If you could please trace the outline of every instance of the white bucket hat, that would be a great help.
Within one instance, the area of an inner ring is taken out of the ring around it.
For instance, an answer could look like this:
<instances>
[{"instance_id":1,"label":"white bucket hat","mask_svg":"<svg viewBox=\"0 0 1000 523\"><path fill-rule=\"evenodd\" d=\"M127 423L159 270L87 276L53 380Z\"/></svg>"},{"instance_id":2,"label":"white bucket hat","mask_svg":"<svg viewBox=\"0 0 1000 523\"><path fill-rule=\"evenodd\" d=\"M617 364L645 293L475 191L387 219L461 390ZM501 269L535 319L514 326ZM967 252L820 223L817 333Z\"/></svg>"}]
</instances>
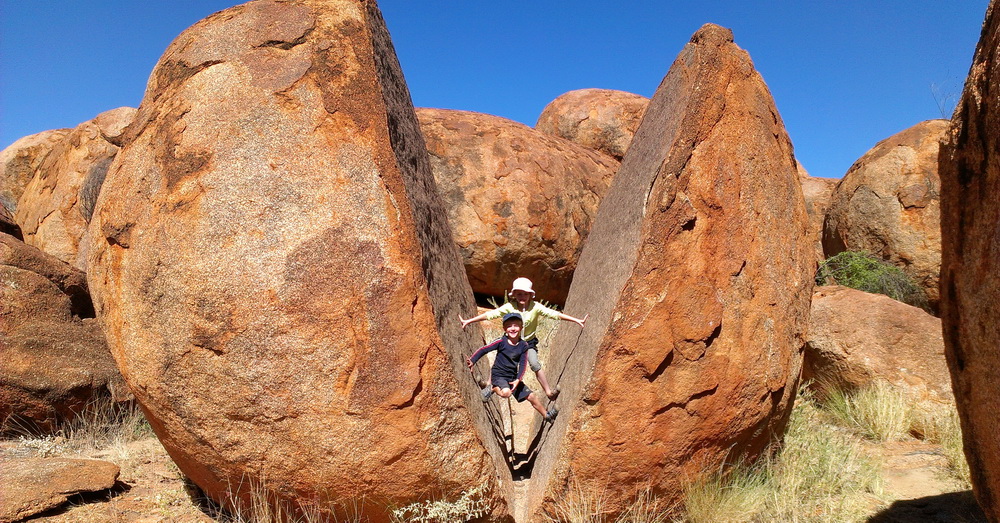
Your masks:
<instances>
[{"instance_id":1,"label":"white bucket hat","mask_svg":"<svg viewBox=\"0 0 1000 523\"><path fill-rule=\"evenodd\" d=\"M519 290L523 291L528 292L534 295L535 293L532 288L532 283L528 278L520 277L513 280L511 292Z\"/></svg>"}]
</instances>

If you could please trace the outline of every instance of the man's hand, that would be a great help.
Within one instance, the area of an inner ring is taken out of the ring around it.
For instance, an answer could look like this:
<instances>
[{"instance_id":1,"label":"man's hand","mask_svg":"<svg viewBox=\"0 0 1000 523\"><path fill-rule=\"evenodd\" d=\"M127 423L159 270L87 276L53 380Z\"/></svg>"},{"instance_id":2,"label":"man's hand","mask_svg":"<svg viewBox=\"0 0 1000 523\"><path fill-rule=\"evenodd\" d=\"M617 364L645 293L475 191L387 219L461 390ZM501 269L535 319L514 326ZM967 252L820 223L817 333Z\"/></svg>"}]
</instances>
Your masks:
<instances>
[{"instance_id":1,"label":"man's hand","mask_svg":"<svg viewBox=\"0 0 1000 523\"><path fill-rule=\"evenodd\" d=\"M474 364L472 361L471 356L467 356L466 360L466 364L470 371L472 371L474 366Z\"/></svg>"},{"instance_id":2,"label":"man's hand","mask_svg":"<svg viewBox=\"0 0 1000 523\"><path fill-rule=\"evenodd\" d=\"M521 381L520 379L515 379L514 381L510 382L509 382L511 386L511 390L515 389Z\"/></svg>"}]
</instances>

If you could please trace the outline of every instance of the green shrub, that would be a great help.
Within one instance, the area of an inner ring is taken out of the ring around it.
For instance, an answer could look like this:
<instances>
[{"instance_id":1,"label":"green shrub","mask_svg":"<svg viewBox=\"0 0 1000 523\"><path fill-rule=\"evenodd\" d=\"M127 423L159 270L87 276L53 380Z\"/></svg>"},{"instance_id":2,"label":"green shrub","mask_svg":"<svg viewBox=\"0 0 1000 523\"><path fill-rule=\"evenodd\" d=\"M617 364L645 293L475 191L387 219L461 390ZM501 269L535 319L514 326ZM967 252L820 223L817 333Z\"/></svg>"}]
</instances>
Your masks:
<instances>
[{"instance_id":1,"label":"green shrub","mask_svg":"<svg viewBox=\"0 0 1000 523\"><path fill-rule=\"evenodd\" d=\"M844 251L823 261L816 274L816 285L842 285L866 292L882 294L899 301L925 309L929 308L926 295L902 269L877 258L870 253L859 251Z\"/></svg>"}]
</instances>

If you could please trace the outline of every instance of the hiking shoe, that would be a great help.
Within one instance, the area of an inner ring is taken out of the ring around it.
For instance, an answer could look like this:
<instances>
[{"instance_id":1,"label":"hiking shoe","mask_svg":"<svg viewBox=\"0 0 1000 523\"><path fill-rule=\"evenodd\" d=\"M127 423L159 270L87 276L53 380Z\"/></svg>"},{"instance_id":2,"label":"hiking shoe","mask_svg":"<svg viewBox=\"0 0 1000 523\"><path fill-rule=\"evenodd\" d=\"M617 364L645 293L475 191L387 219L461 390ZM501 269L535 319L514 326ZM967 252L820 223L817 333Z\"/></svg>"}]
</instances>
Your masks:
<instances>
[{"instance_id":1,"label":"hiking shoe","mask_svg":"<svg viewBox=\"0 0 1000 523\"><path fill-rule=\"evenodd\" d=\"M551 401L555 401L558 397L561 391L561 389L557 384L557 386L551 395L547 395L548 399Z\"/></svg>"},{"instance_id":2,"label":"hiking shoe","mask_svg":"<svg viewBox=\"0 0 1000 523\"><path fill-rule=\"evenodd\" d=\"M558 408L554 404L550 404L548 408L545 416L543 420L550 423L554 422L558 414Z\"/></svg>"},{"instance_id":3,"label":"hiking shoe","mask_svg":"<svg viewBox=\"0 0 1000 523\"><path fill-rule=\"evenodd\" d=\"M493 394L493 392L492 387L488 386L485 386L487 387L482 388L481 393L483 402L487 402Z\"/></svg>"}]
</instances>

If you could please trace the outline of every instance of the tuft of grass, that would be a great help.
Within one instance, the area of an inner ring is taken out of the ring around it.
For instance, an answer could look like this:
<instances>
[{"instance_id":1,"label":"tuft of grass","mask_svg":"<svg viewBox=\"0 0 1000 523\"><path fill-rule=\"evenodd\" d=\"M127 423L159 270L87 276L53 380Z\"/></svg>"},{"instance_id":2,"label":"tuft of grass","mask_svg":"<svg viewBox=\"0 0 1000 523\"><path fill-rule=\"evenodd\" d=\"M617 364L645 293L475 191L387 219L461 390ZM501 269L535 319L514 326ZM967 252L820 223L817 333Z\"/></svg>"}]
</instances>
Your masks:
<instances>
[{"instance_id":1,"label":"tuft of grass","mask_svg":"<svg viewBox=\"0 0 1000 523\"><path fill-rule=\"evenodd\" d=\"M815 277L817 285L825 285L838 284L871 293L882 294L899 301L927 310L929 307L926 294L903 270L864 251L844 251L821 262Z\"/></svg>"},{"instance_id":2,"label":"tuft of grass","mask_svg":"<svg viewBox=\"0 0 1000 523\"><path fill-rule=\"evenodd\" d=\"M925 401L913 409L910 431L915 437L940 445L948 463L949 473L966 488L971 489L971 482L969 466L964 453L961 428L956 405L944 405Z\"/></svg>"},{"instance_id":3,"label":"tuft of grass","mask_svg":"<svg viewBox=\"0 0 1000 523\"><path fill-rule=\"evenodd\" d=\"M401 507L392 511L393 521L397 523L436 523L463 522L481 518L488 515L490 511L490 507L484 496L487 487L485 483L463 492L457 499L452 501L440 500L431 500L415 503Z\"/></svg>"},{"instance_id":4,"label":"tuft of grass","mask_svg":"<svg viewBox=\"0 0 1000 523\"><path fill-rule=\"evenodd\" d=\"M726 471L719 471L703 476L698 480L687 485L684 490L684 521L691 523L705 523L750 521L763 510L765 502L772 487L769 468L765 465L757 467L738 465Z\"/></svg>"},{"instance_id":5,"label":"tuft of grass","mask_svg":"<svg viewBox=\"0 0 1000 523\"><path fill-rule=\"evenodd\" d=\"M61 424L54 434L37 437L24 435L20 437L21 444L28 448L35 448L40 455L49 456L86 453L114 447L124 447L129 443L155 436L152 429L141 410L134 401L124 402L116 402L106 396L97 396L75 418Z\"/></svg>"},{"instance_id":6,"label":"tuft of grass","mask_svg":"<svg viewBox=\"0 0 1000 523\"><path fill-rule=\"evenodd\" d=\"M681 520L690 522L771 521L833 522L862 520L871 513L872 507L885 502L879 463L867 455L857 440L823 422L823 415L809 391L802 388L793 410L783 445L776 449L772 457L753 465L737 465L725 471L716 471L689 485L686 490Z\"/></svg>"},{"instance_id":7,"label":"tuft of grass","mask_svg":"<svg viewBox=\"0 0 1000 523\"><path fill-rule=\"evenodd\" d=\"M606 505L607 501L604 489L599 490L589 487L585 487L581 483L574 481L570 486L569 492L555 505L555 516L549 516L549 521L563 523L603 523L607 510Z\"/></svg>"},{"instance_id":8,"label":"tuft of grass","mask_svg":"<svg viewBox=\"0 0 1000 523\"><path fill-rule=\"evenodd\" d=\"M875 442L898 441L904 439L910 432L912 406L902 391L883 380L878 380L870 385L854 391L844 391L838 388L829 388L823 404L824 410L838 423L856 432L863 437Z\"/></svg>"},{"instance_id":9,"label":"tuft of grass","mask_svg":"<svg viewBox=\"0 0 1000 523\"><path fill-rule=\"evenodd\" d=\"M638 495L626 509L615 521L615 523L670 523L672 520L671 516L675 511L677 507L666 504L663 500L658 499L648 488Z\"/></svg>"}]
</instances>

